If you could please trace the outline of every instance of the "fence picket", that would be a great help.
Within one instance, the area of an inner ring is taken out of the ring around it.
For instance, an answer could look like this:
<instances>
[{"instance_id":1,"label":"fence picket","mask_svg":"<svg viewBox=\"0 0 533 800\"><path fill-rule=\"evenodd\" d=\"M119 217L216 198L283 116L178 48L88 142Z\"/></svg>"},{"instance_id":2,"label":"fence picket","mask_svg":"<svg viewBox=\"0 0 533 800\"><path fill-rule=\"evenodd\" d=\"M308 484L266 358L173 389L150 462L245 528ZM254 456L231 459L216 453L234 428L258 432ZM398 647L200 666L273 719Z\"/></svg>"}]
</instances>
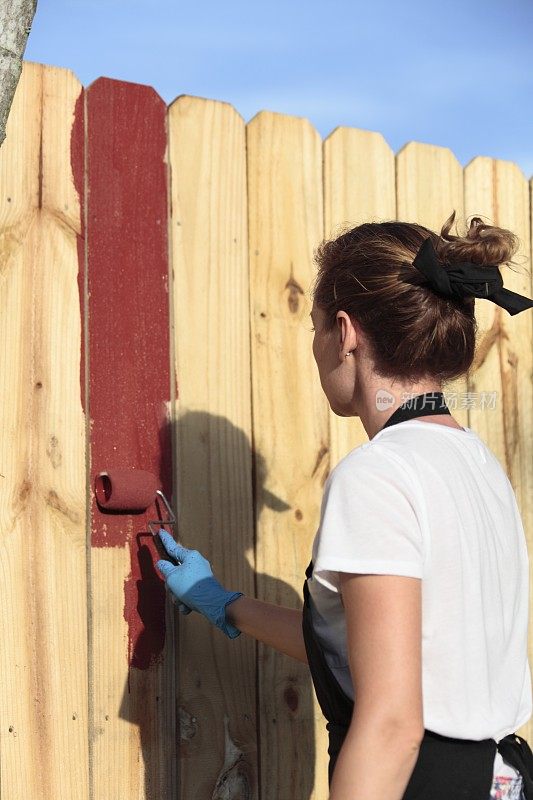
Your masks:
<instances>
[{"instance_id":1,"label":"fence picket","mask_svg":"<svg viewBox=\"0 0 533 800\"><path fill-rule=\"evenodd\" d=\"M70 135L72 120L82 87L70 71L25 62L7 126L7 137L0 151L0 251L2 255L0 289L2 428L0 464L2 521L0 532L0 673L0 787L4 799L88 798L87 636L85 456L83 411L79 400L81 331L78 279L77 236L81 230L80 203L72 177Z\"/></svg>"},{"instance_id":2,"label":"fence picket","mask_svg":"<svg viewBox=\"0 0 533 800\"><path fill-rule=\"evenodd\" d=\"M309 288L314 272L312 260L314 246L322 237L323 228L321 139L307 120L263 111L248 122L247 137L250 241L250 295L252 310L252 365L253 421L256 465L257 533L257 586L259 599L293 608L301 608L304 573L311 556L311 542L318 522L322 488L329 471L328 405L321 389L312 353ZM318 716L307 666L260 644L259 656L261 800L295 797L303 799L324 797L327 793L326 742L323 722ZM271 492L283 502L268 504L265 491Z\"/></svg>"},{"instance_id":3,"label":"fence picket","mask_svg":"<svg viewBox=\"0 0 533 800\"><path fill-rule=\"evenodd\" d=\"M254 532L252 494L249 300L246 189L245 128L241 117L230 104L181 95L169 108L169 156L171 172L171 241L174 278L172 291L175 363L178 388L174 417L176 506L179 514L178 536L185 546L199 550L208 558L219 581L229 589L254 596ZM256 643L244 634L232 641L197 613L179 619L179 651L177 655L178 712L181 725L180 798L257 798Z\"/></svg>"}]
</instances>

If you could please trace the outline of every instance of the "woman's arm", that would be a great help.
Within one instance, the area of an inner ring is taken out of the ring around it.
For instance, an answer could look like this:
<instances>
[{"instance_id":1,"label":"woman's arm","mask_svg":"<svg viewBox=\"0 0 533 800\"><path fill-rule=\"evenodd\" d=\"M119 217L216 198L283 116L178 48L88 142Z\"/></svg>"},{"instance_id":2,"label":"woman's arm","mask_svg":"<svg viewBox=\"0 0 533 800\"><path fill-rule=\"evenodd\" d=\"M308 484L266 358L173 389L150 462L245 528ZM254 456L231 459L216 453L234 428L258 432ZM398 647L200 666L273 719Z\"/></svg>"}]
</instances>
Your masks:
<instances>
[{"instance_id":1,"label":"woman's arm","mask_svg":"<svg viewBox=\"0 0 533 800\"><path fill-rule=\"evenodd\" d=\"M340 573L341 587L346 618L348 653L353 684L357 700L349 729L336 764L330 789L330 800L362 800L371 797L375 800L401 800L416 764L421 740L424 734L421 665L421 579L394 575L354 574Z\"/></svg>"},{"instance_id":2,"label":"woman's arm","mask_svg":"<svg viewBox=\"0 0 533 800\"><path fill-rule=\"evenodd\" d=\"M285 654L307 664L308 662L304 643L302 627L302 611L282 607L245 596L242 596L226 605L226 619L233 625L241 631Z\"/></svg>"}]
</instances>

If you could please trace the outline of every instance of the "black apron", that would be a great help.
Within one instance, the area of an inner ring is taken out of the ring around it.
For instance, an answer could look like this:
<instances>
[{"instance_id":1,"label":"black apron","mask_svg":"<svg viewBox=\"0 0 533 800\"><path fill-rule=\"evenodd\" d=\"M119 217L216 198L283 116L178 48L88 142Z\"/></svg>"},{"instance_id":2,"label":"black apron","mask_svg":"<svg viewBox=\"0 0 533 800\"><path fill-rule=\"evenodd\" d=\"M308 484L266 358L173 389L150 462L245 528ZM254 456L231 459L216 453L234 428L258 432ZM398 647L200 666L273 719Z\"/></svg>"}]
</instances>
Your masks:
<instances>
[{"instance_id":1,"label":"black apron","mask_svg":"<svg viewBox=\"0 0 533 800\"><path fill-rule=\"evenodd\" d=\"M446 737L425 728L417 761L402 800L449 800L456 797L465 800L489 800L493 778L494 760L497 748L505 762L519 771L523 779L523 790L527 800L533 800L533 754L527 741L514 733L509 734L497 743L493 738L474 740ZM328 780L330 785L335 765L351 720L354 703L344 692L328 665L322 647L313 630L307 579L312 576L313 566L312 560L305 571L306 579L303 586L304 602L302 625L305 644L312 679L317 699L326 720L329 739L328 753L329 757ZM434 392L420 395L407 401L394 412L383 427L420 416L449 413L442 392ZM433 407L427 402L434 401Z\"/></svg>"}]
</instances>

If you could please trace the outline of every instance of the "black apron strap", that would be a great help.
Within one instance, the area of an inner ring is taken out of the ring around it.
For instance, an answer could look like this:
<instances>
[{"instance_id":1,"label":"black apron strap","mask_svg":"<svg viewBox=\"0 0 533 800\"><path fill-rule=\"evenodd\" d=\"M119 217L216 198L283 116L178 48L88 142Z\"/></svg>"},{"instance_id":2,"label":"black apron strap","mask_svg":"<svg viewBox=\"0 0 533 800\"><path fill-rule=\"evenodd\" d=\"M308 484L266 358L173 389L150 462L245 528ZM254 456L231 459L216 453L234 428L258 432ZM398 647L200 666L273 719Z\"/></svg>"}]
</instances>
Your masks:
<instances>
[{"instance_id":1,"label":"black apron strap","mask_svg":"<svg viewBox=\"0 0 533 800\"><path fill-rule=\"evenodd\" d=\"M322 712L327 722L326 728L328 732L329 741L328 750L329 761L328 766L328 783L331 784L335 764L350 723L354 704L352 700L346 695L329 667L326 660L324 651L314 632L312 621L311 603L307 580L312 575L313 565L311 560L306 570L306 579L303 586L304 604L302 618L303 636L316 697Z\"/></svg>"},{"instance_id":2,"label":"black apron strap","mask_svg":"<svg viewBox=\"0 0 533 800\"><path fill-rule=\"evenodd\" d=\"M353 702L345 693L327 664L323 648L315 635L312 623L311 603L308 586L306 580L303 587L304 601L303 617L302 621L305 644L317 699L328 725L335 727L337 738L343 730L343 738L350 723L353 709ZM313 562L311 561L306 570L306 578L312 576Z\"/></svg>"},{"instance_id":3,"label":"black apron strap","mask_svg":"<svg viewBox=\"0 0 533 800\"><path fill-rule=\"evenodd\" d=\"M421 416L440 415L445 414L452 415L446 404L443 392L430 392L421 394L407 400L395 410L382 427L385 428L398 423Z\"/></svg>"}]
</instances>

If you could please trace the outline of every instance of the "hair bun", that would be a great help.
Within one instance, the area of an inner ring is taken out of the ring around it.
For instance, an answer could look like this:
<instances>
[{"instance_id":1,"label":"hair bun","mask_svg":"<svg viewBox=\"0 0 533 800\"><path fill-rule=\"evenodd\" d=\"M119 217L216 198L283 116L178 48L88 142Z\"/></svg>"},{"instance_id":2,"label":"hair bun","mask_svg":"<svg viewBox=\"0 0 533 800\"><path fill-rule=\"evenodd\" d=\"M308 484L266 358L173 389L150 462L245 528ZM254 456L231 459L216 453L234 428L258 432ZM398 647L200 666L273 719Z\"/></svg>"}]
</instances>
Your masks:
<instances>
[{"instance_id":1,"label":"hair bun","mask_svg":"<svg viewBox=\"0 0 533 800\"><path fill-rule=\"evenodd\" d=\"M493 265L510 264L520 245L520 240L514 233L509 230L485 223L480 216L472 216L468 230L464 236L452 235L450 231L456 215L455 209L442 227L439 241L436 248L440 259L445 263L450 264L464 262L469 262L480 265Z\"/></svg>"}]
</instances>

